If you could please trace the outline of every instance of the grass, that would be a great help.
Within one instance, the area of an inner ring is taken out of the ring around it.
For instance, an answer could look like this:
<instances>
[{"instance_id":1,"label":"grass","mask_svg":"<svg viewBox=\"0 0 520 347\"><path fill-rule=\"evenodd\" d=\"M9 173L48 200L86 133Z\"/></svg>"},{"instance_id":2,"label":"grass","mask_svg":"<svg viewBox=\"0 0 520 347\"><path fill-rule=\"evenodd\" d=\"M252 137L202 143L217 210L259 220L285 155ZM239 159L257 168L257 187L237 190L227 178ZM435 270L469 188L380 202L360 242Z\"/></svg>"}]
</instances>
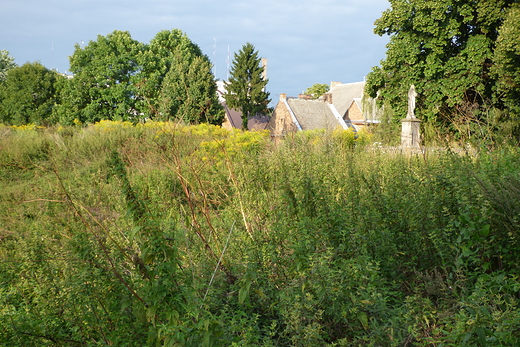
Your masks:
<instances>
[{"instance_id":1,"label":"grass","mask_svg":"<svg viewBox=\"0 0 520 347\"><path fill-rule=\"evenodd\" d=\"M354 139L351 134L301 133L273 146L266 133L230 131L208 125L188 126L160 122L134 126L128 123L104 122L86 127L54 128L0 128L0 344L54 346L136 345L195 346L382 346L493 345L514 346L519 337L519 236L520 165L518 148L504 148L461 156L448 151L408 156L372 148L368 138Z\"/></svg>"}]
</instances>

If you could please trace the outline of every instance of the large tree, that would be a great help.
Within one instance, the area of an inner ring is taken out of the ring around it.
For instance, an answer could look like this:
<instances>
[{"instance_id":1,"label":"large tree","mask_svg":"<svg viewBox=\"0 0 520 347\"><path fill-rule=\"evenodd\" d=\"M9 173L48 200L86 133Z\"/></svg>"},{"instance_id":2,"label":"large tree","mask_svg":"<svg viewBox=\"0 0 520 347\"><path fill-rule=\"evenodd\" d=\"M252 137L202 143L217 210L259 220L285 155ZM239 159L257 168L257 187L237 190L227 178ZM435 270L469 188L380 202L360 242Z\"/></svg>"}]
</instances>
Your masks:
<instances>
[{"instance_id":1,"label":"large tree","mask_svg":"<svg viewBox=\"0 0 520 347\"><path fill-rule=\"evenodd\" d=\"M188 123L208 123L220 125L223 119L223 110L218 100L217 93L217 86L215 82L214 76L211 71L211 64L205 56L197 56L193 58L191 55L185 53L182 48L177 48L174 53L170 68L166 75L162 84L159 106L161 118L166 119L175 119L182 120Z\"/></svg>"},{"instance_id":2,"label":"large tree","mask_svg":"<svg viewBox=\"0 0 520 347\"><path fill-rule=\"evenodd\" d=\"M517 4L509 10L503 25L500 30L495 51L493 71L497 80L497 97L502 99L506 108L510 110L508 119L514 123L513 127L519 128L520 110L520 5Z\"/></svg>"},{"instance_id":3,"label":"large tree","mask_svg":"<svg viewBox=\"0 0 520 347\"><path fill-rule=\"evenodd\" d=\"M137 121L140 117L136 105L137 99L136 86L134 82L135 75L141 70L137 60L139 54L144 47L141 43L131 38L130 33L117 30L106 36L99 35L96 41L91 41L84 48L77 44L74 52L70 59L70 69L75 75L62 90L63 101L59 114L61 122L69 122L74 119L84 122L95 122L103 119L116 120L128 120Z\"/></svg>"},{"instance_id":4,"label":"large tree","mask_svg":"<svg viewBox=\"0 0 520 347\"><path fill-rule=\"evenodd\" d=\"M27 63L21 66L10 69L4 81L0 82L0 123L15 125L21 125L31 123L41 125L45 125L54 122L51 118L52 110L56 102L56 83L58 79L64 78L55 72L48 69L36 61L35 63Z\"/></svg>"},{"instance_id":5,"label":"large tree","mask_svg":"<svg viewBox=\"0 0 520 347\"><path fill-rule=\"evenodd\" d=\"M224 95L226 103L228 107L237 109L242 112L242 128L248 130L248 119L258 114L264 114L269 112L268 105L270 101L269 97L269 93L264 90L269 80L263 78L264 67L261 65L261 61L255 48L251 43L245 43L239 52L234 54L229 80L226 84L226 92Z\"/></svg>"},{"instance_id":6,"label":"large tree","mask_svg":"<svg viewBox=\"0 0 520 347\"><path fill-rule=\"evenodd\" d=\"M484 110L501 106L501 101L496 98L496 80L491 72L494 61L494 53L499 36L499 30L514 0L438 0L434 1L412 0L390 0L391 7L376 22L375 33L379 35L390 35L390 41L387 47L386 59L368 75L366 91L373 97L377 96L394 110L396 118L406 117L407 92L411 84L414 84L419 95L417 102L417 115L428 122L453 126L455 116L469 122L479 123L486 120Z\"/></svg>"},{"instance_id":7,"label":"large tree","mask_svg":"<svg viewBox=\"0 0 520 347\"><path fill-rule=\"evenodd\" d=\"M162 102L161 97L163 83L172 66L172 62L176 59L173 55L182 55L185 62L191 63L196 57L200 57L209 63L209 58L203 54L200 48L187 37L187 35L177 28L172 30L163 30L156 34L149 44L145 46L138 59L139 63L142 68L140 72L135 79L138 90L138 97L139 109L148 117L153 118L157 117L161 118L160 109Z\"/></svg>"},{"instance_id":8,"label":"large tree","mask_svg":"<svg viewBox=\"0 0 520 347\"><path fill-rule=\"evenodd\" d=\"M75 77L63 86L61 95L63 100L62 104L56 111L56 117L63 123L69 123L76 119L82 122L95 122L103 119L140 121L147 118L169 119L180 118L189 122L211 122L220 125L222 118L217 101L216 91L208 57L202 54L200 48L191 41L179 30L175 29L170 31L165 30L160 32L146 45L132 39L128 32L115 31L105 37L100 35L96 41L91 41L85 48L78 45L71 59L71 70Z\"/></svg>"}]
</instances>

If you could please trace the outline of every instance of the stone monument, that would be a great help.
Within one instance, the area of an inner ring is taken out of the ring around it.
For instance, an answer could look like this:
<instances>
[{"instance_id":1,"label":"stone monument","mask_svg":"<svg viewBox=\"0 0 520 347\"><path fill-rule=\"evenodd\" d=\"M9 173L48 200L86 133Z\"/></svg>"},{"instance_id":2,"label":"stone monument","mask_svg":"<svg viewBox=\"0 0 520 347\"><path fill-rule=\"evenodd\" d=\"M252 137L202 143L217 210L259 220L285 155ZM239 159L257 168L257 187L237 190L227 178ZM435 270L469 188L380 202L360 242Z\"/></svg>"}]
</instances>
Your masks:
<instances>
[{"instance_id":1,"label":"stone monument","mask_svg":"<svg viewBox=\"0 0 520 347\"><path fill-rule=\"evenodd\" d=\"M420 148L420 120L416 118L415 113L415 100L417 96L414 85L411 85L408 94L408 108L407 117L401 120L402 124L401 145L404 148Z\"/></svg>"}]
</instances>

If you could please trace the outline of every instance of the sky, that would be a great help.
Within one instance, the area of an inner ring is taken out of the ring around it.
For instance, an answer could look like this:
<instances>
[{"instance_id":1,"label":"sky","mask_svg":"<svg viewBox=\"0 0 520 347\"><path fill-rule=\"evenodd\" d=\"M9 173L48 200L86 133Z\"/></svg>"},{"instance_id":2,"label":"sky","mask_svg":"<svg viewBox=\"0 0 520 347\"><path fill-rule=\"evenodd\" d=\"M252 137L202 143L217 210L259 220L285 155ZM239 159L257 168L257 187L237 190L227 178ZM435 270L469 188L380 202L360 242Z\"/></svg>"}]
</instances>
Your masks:
<instances>
[{"instance_id":1,"label":"sky","mask_svg":"<svg viewBox=\"0 0 520 347\"><path fill-rule=\"evenodd\" d=\"M277 101L281 92L294 97L316 83L330 84L331 80L346 83L362 81L369 72L384 59L388 37L379 37L373 33L374 23L390 5L387 0L267 0L260 1L155 0L0 0L0 50L7 49L18 65L38 61L48 68L66 72L69 68L69 57L73 54L75 45L97 40L99 34L105 36L115 30L128 31L135 40L146 44L161 30L181 29L214 63L214 72L217 79L226 80L228 72L228 51L231 58L247 41L254 45L260 56L268 59L267 73L269 80L267 87L273 101Z\"/></svg>"}]
</instances>

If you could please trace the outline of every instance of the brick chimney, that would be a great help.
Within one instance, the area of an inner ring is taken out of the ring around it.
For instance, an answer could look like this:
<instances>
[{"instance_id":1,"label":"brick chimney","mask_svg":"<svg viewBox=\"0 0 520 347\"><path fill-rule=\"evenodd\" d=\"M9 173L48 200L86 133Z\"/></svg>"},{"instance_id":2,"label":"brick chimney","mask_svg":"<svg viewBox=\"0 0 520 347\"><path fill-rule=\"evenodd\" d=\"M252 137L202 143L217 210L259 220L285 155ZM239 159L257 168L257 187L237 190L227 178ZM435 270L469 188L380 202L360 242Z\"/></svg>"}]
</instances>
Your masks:
<instances>
[{"instance_id":1,"label":"brick chimney","mask_svg":"<svg viewBox=\"0 0 520 347\"><path fill-rule=\"evenodd\" d=\"M331 104L332 104L332 95L331 93L327 93L322 96L324 101L325 102Z\"/></svg>"},{"instance_id":2,"label":"brick chimney","mask_svg":"<svg viewBox=\"0 0 520 347\"><path fill-rule=\"evenodd\" d=\"M286 101L287 97L286 93L281 93L280 96L280 101Z\"/></svg>"},{"instance_id":3,"label":"brick chimney","mask_svg":"<svg viewBox=\"0 0 520 347\"><path fill-rule=\"evenodd\" d=\"M264 69L262 75L262 80L267 80L267 75L268 59L266 58L261 58L261 65Z\"/></svg>"}]
</instances>

